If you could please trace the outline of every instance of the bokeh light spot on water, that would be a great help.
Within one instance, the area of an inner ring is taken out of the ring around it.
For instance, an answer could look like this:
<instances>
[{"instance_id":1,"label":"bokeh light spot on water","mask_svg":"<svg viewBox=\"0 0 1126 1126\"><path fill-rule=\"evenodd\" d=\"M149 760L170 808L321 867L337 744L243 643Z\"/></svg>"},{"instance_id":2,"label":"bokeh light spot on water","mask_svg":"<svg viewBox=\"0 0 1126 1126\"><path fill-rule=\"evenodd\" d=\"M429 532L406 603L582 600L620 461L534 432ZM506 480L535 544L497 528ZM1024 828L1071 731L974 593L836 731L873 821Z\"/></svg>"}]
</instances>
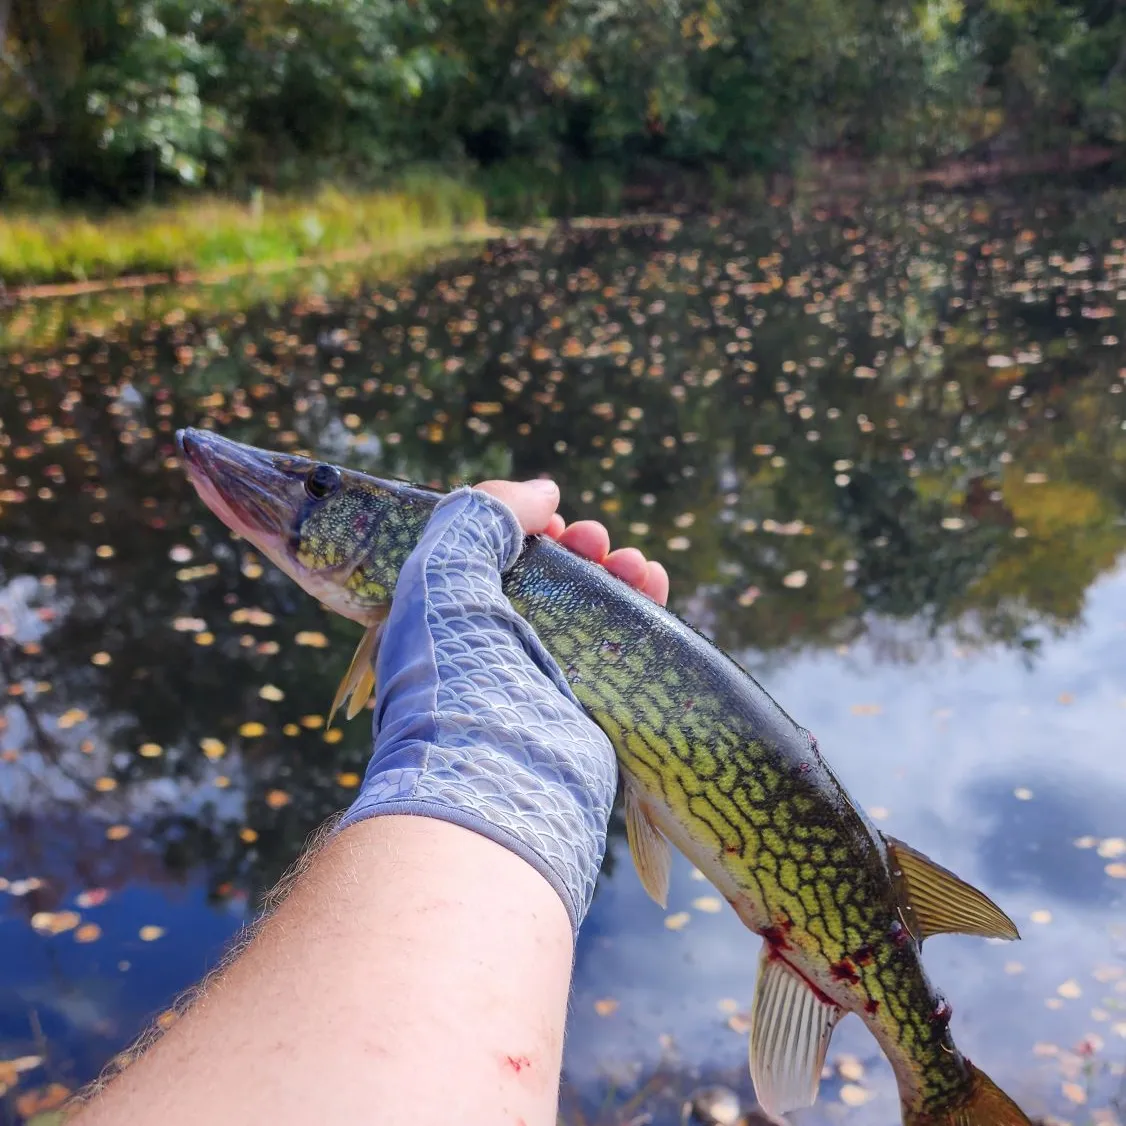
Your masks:
<instances>
[{"instance_id":1,"label":"bokeh light spot on water","mask_svg":"<svg viewBox=\"0 0 1126 1126\"><path fill-rule=\"evenodd\" d=\"M370 755L371 717L325 729L323 712L355 646L355 628L327 613L205 512L182 474L172 436L181 424L441 487L494 476L557 479L567 519L604 519L616 544L634 544L669 567L673 607L735 655L817 739L826 758L873 820L984 888L1023 925L1020 953L965 938L927 942L927 968L956 1004L958 1043L1036 1115L1077 1120L1076 1084L1093 1119L1108 1109L1122 1070L1126 774L1119 748L1126 662L1126 470L1125 263L1118 194L1042 191L1027 200L1003 193L873 202L839 199L635 225L574 226L537 242L506 238L472 261L445 263L394 286L368 283L357 270L298 281L294 296L263 301L221 289L18 310L20 338L0 346L0 761L0 921L20 943L20 979L1 978L0 1059L38 1053L25 1013L37 1012L58 1073L76 1084L90 1077L219 956L319 826L351 801ZM578 946L565 1084L592 1123L642 1094L636 1110L667 1126L700 1081L750 1104L744 1052L757 943L689 866L677 859L667 915L648 900L632 870L615 816L604 874ZM896 1113L889 1069L857 1021L838 1029L821 1100L808 1122L886 1123ZM157 949L138 951L141 926L163 928ZM47 1091L31 1071L17 1089Z\"/></svg>"}]
</instances>

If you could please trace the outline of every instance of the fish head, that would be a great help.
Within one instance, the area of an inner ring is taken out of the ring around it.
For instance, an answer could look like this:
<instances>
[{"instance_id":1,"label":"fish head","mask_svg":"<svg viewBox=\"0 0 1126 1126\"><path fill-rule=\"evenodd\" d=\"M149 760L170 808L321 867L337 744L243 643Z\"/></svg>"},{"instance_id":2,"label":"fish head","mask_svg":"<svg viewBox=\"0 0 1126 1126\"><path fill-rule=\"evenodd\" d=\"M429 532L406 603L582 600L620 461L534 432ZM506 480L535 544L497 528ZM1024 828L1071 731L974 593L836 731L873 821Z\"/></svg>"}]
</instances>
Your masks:
<instances>
[{"instance_id":1,"label":"fish head","mask_svg":"<svg viewBox=\"0 0 1126 1126\"><path fill-rule=\"evenodd\" d=\"M185 471L203 502L226 526L246 540L299 585L333 611L368 626L386 612L400 566L417 541L438 495L402 482L384 480L321 461L246 445L205 430L188 428L177 432L177 442Z\"/></svg>"}]
</instances>

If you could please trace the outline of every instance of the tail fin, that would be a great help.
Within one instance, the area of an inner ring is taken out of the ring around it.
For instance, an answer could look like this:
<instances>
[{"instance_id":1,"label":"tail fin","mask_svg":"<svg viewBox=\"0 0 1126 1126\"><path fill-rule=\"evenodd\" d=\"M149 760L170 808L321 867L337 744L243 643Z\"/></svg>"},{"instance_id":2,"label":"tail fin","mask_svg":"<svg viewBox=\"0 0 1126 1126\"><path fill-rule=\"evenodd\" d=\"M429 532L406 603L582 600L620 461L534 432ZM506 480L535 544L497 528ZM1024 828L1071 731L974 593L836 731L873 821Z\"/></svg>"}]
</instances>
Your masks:
<instances>
[{"instance_id":1,"label":"tail fin","mask_svg":"<svg viewBox=\"0 0 1126 1126\"><path fill-rule=\"evenodd\" d=\"M903 1107L903 1126L1032 1126L1031 1121L1012 1100L981 1071L971 1065L973 1082L967 1099L961 1104L936 1112L931 1112Z\"/></svg>"}]
</instances>

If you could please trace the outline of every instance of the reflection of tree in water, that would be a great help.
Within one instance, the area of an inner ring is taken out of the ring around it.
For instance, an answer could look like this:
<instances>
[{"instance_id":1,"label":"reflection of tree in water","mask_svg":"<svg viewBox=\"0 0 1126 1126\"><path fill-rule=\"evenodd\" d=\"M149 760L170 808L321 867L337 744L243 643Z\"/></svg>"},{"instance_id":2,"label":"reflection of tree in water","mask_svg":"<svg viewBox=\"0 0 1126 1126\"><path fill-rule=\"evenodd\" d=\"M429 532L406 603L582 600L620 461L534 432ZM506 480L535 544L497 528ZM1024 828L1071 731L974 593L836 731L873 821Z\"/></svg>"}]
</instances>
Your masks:
<instances>
[{"instance_id":1,"label":"reflection of tree in water","mask_svg":"<svg viewBox=\"0 0 1126 1126\"><path fill-rule=\"evenodd\" d=\"M1062 236L1069 204L1042 204L1048 220L1020 208L951 202L776 214L759 223L732 216L615 232L574 230L546 244L498 243L482 261L444 266L406 285L204 319L171 316L78 335L53 356L9 356L3 369L2 574L51 577L38 595L47 633L30 647L4 642L6 668L59 745L26 750L6 770L70 772L85 792L100 773L118 786L89 804L117 802L174 865L204 862L215 886L262 888L277 877L314 826L345 803L369 752L366 724L357 720L335 744L303 717L325 709L355 633L257 562L204 512L170 459L174 427L208 418L228 435L266 446L316 448L338 460L431 482L549 471L561 482L570 516L592 515L670 564L678 604L728 648L769 654L851 641L879 622L897 622L895 656L908 659L935 630L952 630L963 641L1026 646L1077 621L1087 585L1114 564L1126 541L1122 386L1113 339L1121 330L1112 257ZM76 707L92 717L57 735L54 717ZM202 739L222 740L225 756L211 761L199 750ZM297 634L323 634L328 648L296 644ZM137 755L141 743L158 744L159 758ZM264 735L238 734L244 723L262 723ZM279 702L260 697L264 684L281 691ZM155 780L177 783L163 798Z\"/></svg>"}]
</instances>

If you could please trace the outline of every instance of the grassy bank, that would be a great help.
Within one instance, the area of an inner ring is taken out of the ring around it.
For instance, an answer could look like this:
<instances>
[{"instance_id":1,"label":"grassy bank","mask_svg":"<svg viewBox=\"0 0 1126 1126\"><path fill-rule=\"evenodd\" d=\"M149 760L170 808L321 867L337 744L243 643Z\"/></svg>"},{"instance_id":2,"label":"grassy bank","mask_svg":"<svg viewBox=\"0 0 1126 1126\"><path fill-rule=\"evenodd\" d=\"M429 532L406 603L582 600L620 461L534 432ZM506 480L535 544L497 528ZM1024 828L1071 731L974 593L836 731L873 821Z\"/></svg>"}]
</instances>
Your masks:
<instances>
[{"instance_id":1,"label":"grassy bank","mask_svg":"<svg viewBox=\"0 0 1126 1126\"><path fill-rule=\"evenodd\" d=\"M47 283L108 279L131 275L206 273L249 265L280 266L341 253L361 253L366 246L383 251L405 248L421 240L432 242L485 221L485 199L473 186L444 176L418 176L382 193L347 194L329 187L306 199L264 195L247 202L211 198L96 217L63 213L0 215L0 280L8 288Z\"/></svg>"}]
</instances>

